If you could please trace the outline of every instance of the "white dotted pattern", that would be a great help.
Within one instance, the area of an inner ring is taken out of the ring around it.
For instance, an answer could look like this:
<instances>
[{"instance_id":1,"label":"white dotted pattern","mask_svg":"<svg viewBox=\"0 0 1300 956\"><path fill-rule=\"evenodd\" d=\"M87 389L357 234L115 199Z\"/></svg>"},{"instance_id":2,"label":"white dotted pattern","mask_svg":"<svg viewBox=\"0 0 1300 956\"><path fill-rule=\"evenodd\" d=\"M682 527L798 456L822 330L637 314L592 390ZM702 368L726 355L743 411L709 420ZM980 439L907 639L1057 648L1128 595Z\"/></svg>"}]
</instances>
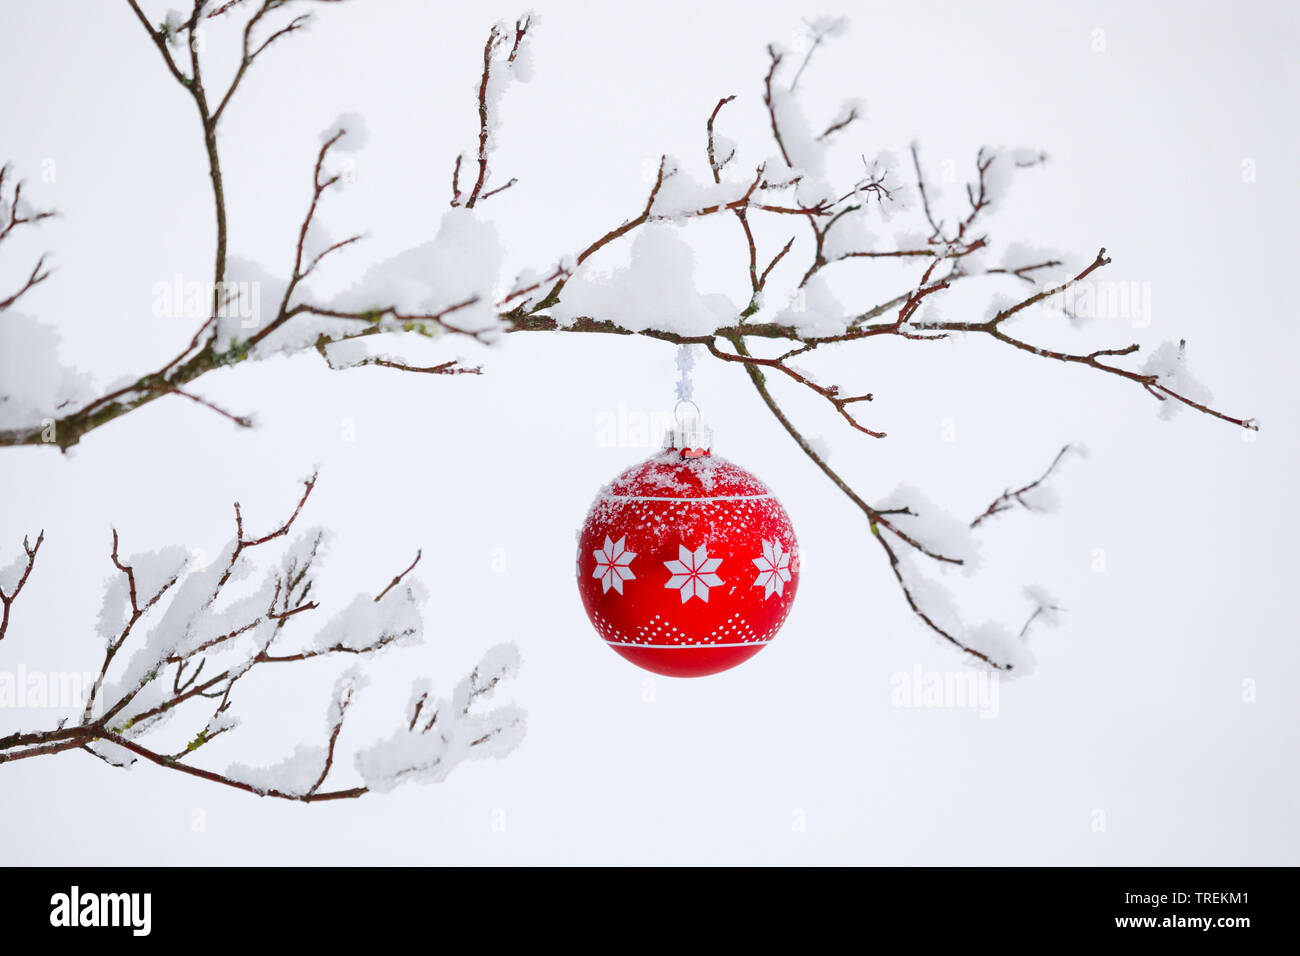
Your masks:
<instances>
[{"instance_id":1,"label":"white dotted pattern","mask_svg":"<svg viewBox=\"0 0 1300 956\"><path fill-rule=\"evenodd\" d=\"M638 626L635 635L627 635L599 612L595 612L595 627L607 643L629 646L676 647L684 648L717 646L721 647L763 644L770 642L782 625L789 608L778 620L762 632L755 632L740 612L735 614L726 622L715 629L706 637L692 636L656 614L648 624Z\"/></svg>"},{"instance_id":2,"label":"white dotted pattern","mask_svg":"<svg viewBox=\"0 0 1300 956\"><path fill-rule=\"evenodd\" d=\"M747 527L750 522L767 510L767 503L773 500L770 495L730 498L673 499L675 503L665 508L663 499L608 496L604 500L611 505L621 505L619 512L620 517L629 517L635 526L655 526L676 518L684 518L689 514L697 514L713 522L716 528L734 530Z\"/></svg>"}]
</instances>

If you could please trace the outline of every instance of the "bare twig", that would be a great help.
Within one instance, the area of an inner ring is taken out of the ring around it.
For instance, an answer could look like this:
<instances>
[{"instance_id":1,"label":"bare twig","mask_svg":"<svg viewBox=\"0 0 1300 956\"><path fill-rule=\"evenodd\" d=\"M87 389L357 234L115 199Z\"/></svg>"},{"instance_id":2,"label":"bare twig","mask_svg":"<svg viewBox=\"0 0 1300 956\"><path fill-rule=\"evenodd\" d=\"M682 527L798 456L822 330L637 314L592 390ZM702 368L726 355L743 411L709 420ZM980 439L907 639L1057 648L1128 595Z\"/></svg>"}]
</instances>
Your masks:
<instances>
[{"instance_id":1,"label":"bare twig","mask_svg":"<svg viewBox=\"0 0 1300 956\"><path fill-rule=\"evenodd\" d=\"M970 523L970 527L974 528L993 516L1011 508L1018 504L1027 510L1035 510L1022 496L1043 484L1053 472L1072 446L1067 443L1057 453L1045 471L1036 479L1014 490L1007 490L993 500L987 508Z\"/></svg>"},{"instance_id":2,"label":"bare twig","mask_svg":"<svg viewBox=\"0 0 1300 956\"><path fill-rule=\"evenodd\" d=\"M8 593L1 587L0 589L0 640L4 639L9 624L12 605L25 585L33 569L39 549L44 539L44 530L39 533L35 544L30 544L28 539L24 536L23 547L26 558L26 562L17 581Z\"/></svg>"},{"instance_id":3,"label":"bare twig","mask_svg":"<svg viewBox=\"0 0 1300 956\"><path fill-rule=\"evenodd\" d=\"M20 182L15 183L11 197L5 199L5 182L9 175L9 166L0 164L0 213L7 211L7 215L0 215L0 245L19 228L37 224L56 215L52 210L28 210L22 195L24 183ZM45 266L47 255L41 255L19 288L11 294L0 299L0 312L5 311L33 288L46 280L52 272Z\"/></svg>"},{"instance_id":4,"label":"bare twig","mask_svg":"<svg viewBox=\"0 0 1300 956\"><path fill-rule=\"evenodd\" d=\"M375 603L379 603L390 590L398 585L406 575L408 575L416 566L419 562L422 556L422 550L419 550L410 565L404 570L395 576L389 584L380 592L374 598Z\"/></svg>"}]
</instances>

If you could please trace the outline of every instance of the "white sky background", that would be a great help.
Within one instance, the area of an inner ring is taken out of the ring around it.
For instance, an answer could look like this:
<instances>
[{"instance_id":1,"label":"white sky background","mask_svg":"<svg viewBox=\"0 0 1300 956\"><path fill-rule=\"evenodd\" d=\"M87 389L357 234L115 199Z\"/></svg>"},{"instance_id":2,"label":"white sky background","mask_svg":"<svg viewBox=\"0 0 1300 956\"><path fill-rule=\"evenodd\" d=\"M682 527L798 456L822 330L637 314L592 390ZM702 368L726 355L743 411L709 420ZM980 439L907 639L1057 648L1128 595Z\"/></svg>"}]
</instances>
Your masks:
<instances>
[{"instance_id":1,"label":"white sky background","mask_svg":"<svg viewBox=\"0 0 1300 956\"><path fill-rule=\"evenodd\" d=\"M323 583L337 602L381 586L423 546L429 645L382 660L342 742L363 743L400 720L410 675L429 672L444 692L491 643L516 640L525 664L503 693L529 711L528 738L506 760L465 765L443 784L314 808L258 799L148 766L117 772L76 751L0 768L0 863L434 863L461 862L1300 863L1300 828L1290 799L1297 785L1295 436L1290 278L1296 249L1295 12L1282 4L1141 4L876 4L555 2L539 7L533 82L509 92L496 174L520 183L486 205L507 243L507 271L548 265L640 210L657 155L672 151L704 178L703 123L720 95L739 93L720 125L751 165L772 153L760 100L766 41L793 42L802 15L850 14L852 31L822 51L800 85L809 115L829 120L846 96L864 96L869 118L844 138L842 162L917 138L932 172L948 157L965 173L982 143L1042 146L1053 162L1019 177L991 235L1115 258L1103 278L1151 283L1152 327L1099 319L1091 333L1110 346L1188 338L1190 365L1228 413L1261 418L1259 440L1191 410L1166 423L1138 386L977 341L859 346L806 364L877 398L863 418L891 435L880 442L852 432L830 409L776 386L804 431L829 443L832 463L873 501L906 480L958 515L976 515L1003 487L1035 477L1065 441L1084 441L1093 454L1061 470L1059 515L1004 514L986 529L982 573L952 582L970 616L1018 627L1029 610L1020 586L1041 583L1071 609L1060 629L1035 631L1036 672L1001 686L999 715L890 707L891 674L966 667L910 614L859 512L807 461L761 405L741 369L700 360L696 387L723 454L759 474L785 501L807 558L797 603L777 642L739 669L704 681L654 681L604 648L583 614L572 579L573 535L599 485L647 451L597 444L599 414L665 410L672 399L672 346L599 336L517 335L489 352L452 341L409 345L404 353L428 362L461 355L487 366L482 378L409 376L374 368L333 374L312 353L204 376L193 390L261 421L250 433L184 400L161 400L89 435L69 457L47 448L0 450L0 559L42 526L48 540L0 652L0 669L92 670L99 663L93 633L113 525L133 552L171 543L214 549L227 538L236 497L254 527L282 519L315 462L323 469L307 518L336 532ZM156 368L190 338L192 323L150 316L153 283L210 270L212 208L196 119L124 3L0 4L0 153L62 217L4 250L0 289L49 248L59 271L19 307L59 328L64 359L107 381ZM364 113L372 133L350 191L327 201L322 220L336 236L366 229L373 238L329 263L322 293L346 287L368 264L430 238L448 199L451 162L476 136L473 98L486 28L516 7L383 2L323 10L312 30L260 59L222 126L232 251L283 272L306 201L319 132L345 109ZM244 696L246 726L208 747L208 763L270 762L319 729L331 679L324 667L303 684L268 681ZM691 224L703 290L744 295L743 251L733 222ZM940 312L982 318L985 298L952 297ZM50 724L51 712L1 714L0 728ZM39 183L43 160L56 161L57 181ZM1244 679L1257 681L1258 702L1241 702ZM1107 571L1092 572L1093 549L1105 548ZM209 31L213 54L236 36ZM764 235L769 257L789 234Z\"/></svg>"}]
</instances>

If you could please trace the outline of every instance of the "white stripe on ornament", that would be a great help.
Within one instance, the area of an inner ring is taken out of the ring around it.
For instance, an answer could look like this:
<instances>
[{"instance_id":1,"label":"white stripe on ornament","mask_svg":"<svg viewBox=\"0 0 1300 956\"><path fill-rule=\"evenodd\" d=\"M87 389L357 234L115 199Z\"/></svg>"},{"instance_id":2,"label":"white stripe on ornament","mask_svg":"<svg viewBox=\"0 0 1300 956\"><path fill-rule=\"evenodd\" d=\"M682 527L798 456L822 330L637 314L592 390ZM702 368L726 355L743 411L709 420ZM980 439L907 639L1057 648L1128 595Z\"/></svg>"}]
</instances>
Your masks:
<instances>
[{"instance_id":1,"label":"white stripe on ornament","mask_svg":"<svg viewBox=\"0 0 1300 956\"><path fill-rule=\"evenodd\" d=\"M757 495L720 496L712 497L670 497L608 495L602 496L606 499L624 501L651 501L689 503L703 503L721 501L735 501L769 499L773 496L769 494L761 494Z\"/></svg>"},{"instance_id":2,"label":"white stripe on ornament","mask_svg":"<svg viewBox=\"0 0 1300 956\"><path fill-rule=\"evenodd\" d=\"M632 642L625 642L605 641L609 644L620 646L638 647L658 649L703 649L723 647L738 647L762 645L770 642L771 638L765 640L734 643L710 643L688 644L663 644Z\"/></svg>"}]
</instances>

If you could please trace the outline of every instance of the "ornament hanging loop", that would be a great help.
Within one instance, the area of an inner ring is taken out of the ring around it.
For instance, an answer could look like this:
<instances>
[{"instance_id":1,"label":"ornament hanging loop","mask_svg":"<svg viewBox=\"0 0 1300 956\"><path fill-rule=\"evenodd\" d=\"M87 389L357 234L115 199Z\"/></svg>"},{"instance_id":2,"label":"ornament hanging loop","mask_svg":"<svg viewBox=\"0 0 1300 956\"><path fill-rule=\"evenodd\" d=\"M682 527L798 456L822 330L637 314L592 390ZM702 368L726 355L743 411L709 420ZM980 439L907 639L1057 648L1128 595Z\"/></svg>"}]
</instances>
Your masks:
<instances>
[{"instance_id":1,"label":"ornament hanging loop","mask_svg":"<svg viewBox=\"0 0 1300 956\"><path fill-rule=\"evenodd\" d=\"M695 361L691 343L684 343L679 346L675 362L679 375L675 388L677 401L674 407L675 424L665 431L664 448L679 449L685 457L699 457L708 453L712 440L712 431L705 423L699 406L694 400L693 370ZM690 406L694 411L694 417L683 417L683 406Z\"/></svg>"},{"instance_id":2,"label":"ornament hanging loop","mask_svg":"<svg viewBox=\"0 0 1300 956\"><path fill-rule=\"evenodd\" d=\"M704 421L699 405L692 398L679 398L674 407L674 415L675 423L666 430L664 438L664 448L680 450L684 457L700 457L709 453L712 442L712 430ZM684 406L688 406L694 410L694 414L683 414ZM679 382L679 396L682 388Z\"/></svg>"}]
</instances>

